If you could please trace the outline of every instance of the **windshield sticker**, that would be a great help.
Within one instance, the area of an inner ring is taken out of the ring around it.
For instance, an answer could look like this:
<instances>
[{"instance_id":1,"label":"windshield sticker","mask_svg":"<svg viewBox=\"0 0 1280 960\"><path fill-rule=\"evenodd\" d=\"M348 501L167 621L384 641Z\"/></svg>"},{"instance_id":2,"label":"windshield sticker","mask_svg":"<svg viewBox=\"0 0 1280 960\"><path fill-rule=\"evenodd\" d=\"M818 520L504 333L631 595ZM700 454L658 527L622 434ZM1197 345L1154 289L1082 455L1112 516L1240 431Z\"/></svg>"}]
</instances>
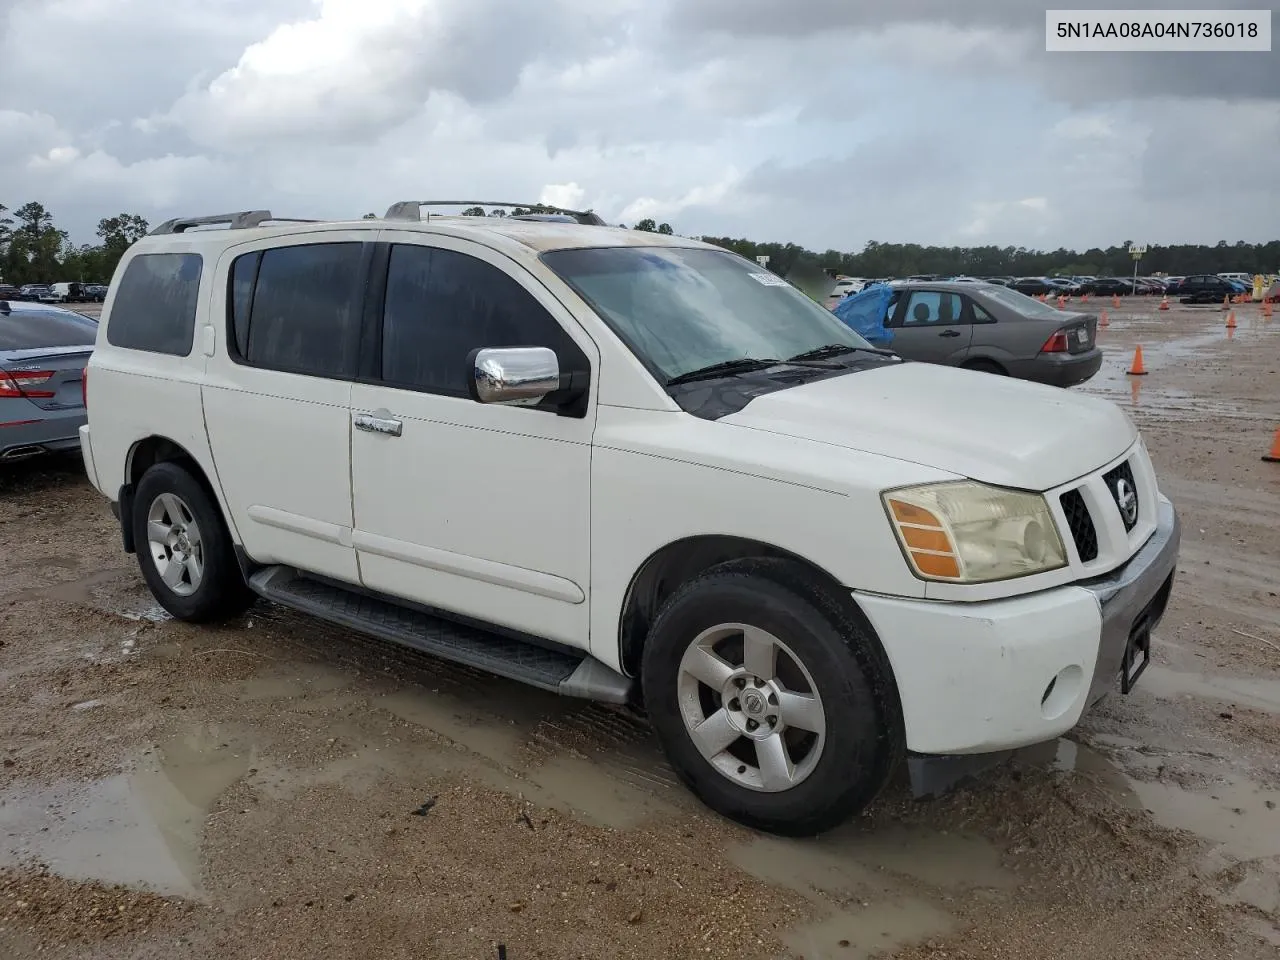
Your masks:
<instances>
[{"instance_id":1,"label":"windshield sticker","mask_svg":"<svg viewBox=\"0 0 1280 960\"><path fill-rule=\"evenodd\" d=\"M786 286L788 281L771 273L750 273L749 276L761 284L767 286Z\"/></svg>"}]
</instances>

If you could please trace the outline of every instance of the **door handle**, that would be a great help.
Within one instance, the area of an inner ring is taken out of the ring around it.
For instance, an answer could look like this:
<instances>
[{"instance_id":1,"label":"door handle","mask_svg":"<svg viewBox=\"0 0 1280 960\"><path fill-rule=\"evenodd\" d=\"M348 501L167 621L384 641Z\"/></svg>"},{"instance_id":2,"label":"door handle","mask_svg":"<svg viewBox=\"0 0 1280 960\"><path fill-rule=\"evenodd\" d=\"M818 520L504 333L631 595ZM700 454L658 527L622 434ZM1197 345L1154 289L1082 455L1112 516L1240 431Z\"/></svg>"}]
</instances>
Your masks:
<instances>
[{"instance_id":1,"label":"door handle","mask_svg":"<svg viewBox=\"0 0 1280 960\"><path fill-rule=\"evenodd\" d=\"M395 437L401 437L403 429L403 422L395 418L364 414L354 416L353 422L355 427L363 431Z\"/></svg>"},{"instance_id":2,"label":"door handle","mask_svg":"<svg viewBox=\"0 0 1280 960\"><path fill-rule=\"evenodd\" d=\"M943 337L958 337L961 335L959 331L954 329L948 329L938 334L938 336Z\"/></svg>"}]
</instances>

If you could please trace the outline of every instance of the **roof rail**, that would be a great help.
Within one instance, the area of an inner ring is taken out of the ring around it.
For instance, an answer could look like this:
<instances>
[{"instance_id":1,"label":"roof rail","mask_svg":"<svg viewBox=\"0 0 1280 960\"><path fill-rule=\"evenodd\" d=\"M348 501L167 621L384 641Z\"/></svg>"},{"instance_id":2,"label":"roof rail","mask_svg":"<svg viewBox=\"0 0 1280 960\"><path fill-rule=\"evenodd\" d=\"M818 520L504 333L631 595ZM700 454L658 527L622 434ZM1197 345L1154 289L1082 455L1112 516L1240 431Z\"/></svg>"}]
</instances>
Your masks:
<instances>
[{"instance_id":1,"label":"roof rail","mask_svg":"<svg viewBox=\"0 0 1280 960\"><path fill-rule=\"evenodd\" d=\"M547 204L488 201L417 201L407 200L391 204L383 219L421 221L421 206L443 206L528 208L536 212L550 212L568 215L582 225L606 226L608 224L598 215L589 211L578 211Z\"/></svg>"},{"instance_id":2,"label":"roof rail","mask_svg":"<svg viewBox=\"0 0 1280 960\"><path fill-rule=\"evenodd\" d=\"M166 221L150 231L150 235L160 235L182 233L193 227L211 225L226 224L229 229L247 229L257 227L267 222L288 222L309 223L321 221L311 219L276 217L268 210L254 210L197 217L177 218Z\"/></svg>"}]
</instances>

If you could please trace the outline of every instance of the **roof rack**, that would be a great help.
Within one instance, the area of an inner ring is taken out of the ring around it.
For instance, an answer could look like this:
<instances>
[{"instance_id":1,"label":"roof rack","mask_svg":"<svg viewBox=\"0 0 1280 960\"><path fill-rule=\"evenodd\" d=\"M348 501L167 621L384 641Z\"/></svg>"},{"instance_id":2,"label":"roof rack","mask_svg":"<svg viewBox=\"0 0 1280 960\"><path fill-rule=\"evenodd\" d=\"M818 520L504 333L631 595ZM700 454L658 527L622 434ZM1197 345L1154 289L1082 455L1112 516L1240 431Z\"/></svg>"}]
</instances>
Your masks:
<instances>
[{"instance_id":1,"label":"roof rack","mask_svg":"<svg viewBox=\"0 0 1280 960\"><path fill-rule=\"evenodd\" d=\"M598 215L589 211L578 211L547 204L488 201L416 201L408 200L391 204L383 219L421 221L421 206L442 206L527 208L539 213L560 213L570 216L579 223L585 225L605 226L608 224Z\"/></svg>"},{"instance_id":2,"label":"roof rack","mask_svg":"<svg viewBox=\"0 0 1280 960\"><path fill-rule=\"evenodd\" d=\"M321 222L314 219L276 217L268 210L254 210L198 217L177 218L166 221L150 231L150 235L160 235L182 233L193 227L211 225L226 224L229 229L250 229L268 222L287 222L308 223Z\"/></svg>"}]
</instances>

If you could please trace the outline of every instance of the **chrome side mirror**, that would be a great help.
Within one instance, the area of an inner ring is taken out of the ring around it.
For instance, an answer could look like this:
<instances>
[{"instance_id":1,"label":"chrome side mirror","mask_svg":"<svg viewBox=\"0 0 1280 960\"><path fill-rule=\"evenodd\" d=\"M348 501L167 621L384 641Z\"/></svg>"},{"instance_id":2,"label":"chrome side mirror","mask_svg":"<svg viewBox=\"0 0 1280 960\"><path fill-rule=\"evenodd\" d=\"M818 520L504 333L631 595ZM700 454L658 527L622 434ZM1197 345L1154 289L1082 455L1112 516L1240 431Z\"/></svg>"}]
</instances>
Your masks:
<instances>
[{"instance_id":1,"label":"chrome side mirror","mask_svg":"<svg viewBox=\"0 0 1280 960\"><path fill-rule=\"evenodd\" d=\"M536 405L561 386L559 362L555 351L545 347L482 348L473 354L469 382L471 398L481 403L520 405Z\"/></svg>"}]
</instances>

